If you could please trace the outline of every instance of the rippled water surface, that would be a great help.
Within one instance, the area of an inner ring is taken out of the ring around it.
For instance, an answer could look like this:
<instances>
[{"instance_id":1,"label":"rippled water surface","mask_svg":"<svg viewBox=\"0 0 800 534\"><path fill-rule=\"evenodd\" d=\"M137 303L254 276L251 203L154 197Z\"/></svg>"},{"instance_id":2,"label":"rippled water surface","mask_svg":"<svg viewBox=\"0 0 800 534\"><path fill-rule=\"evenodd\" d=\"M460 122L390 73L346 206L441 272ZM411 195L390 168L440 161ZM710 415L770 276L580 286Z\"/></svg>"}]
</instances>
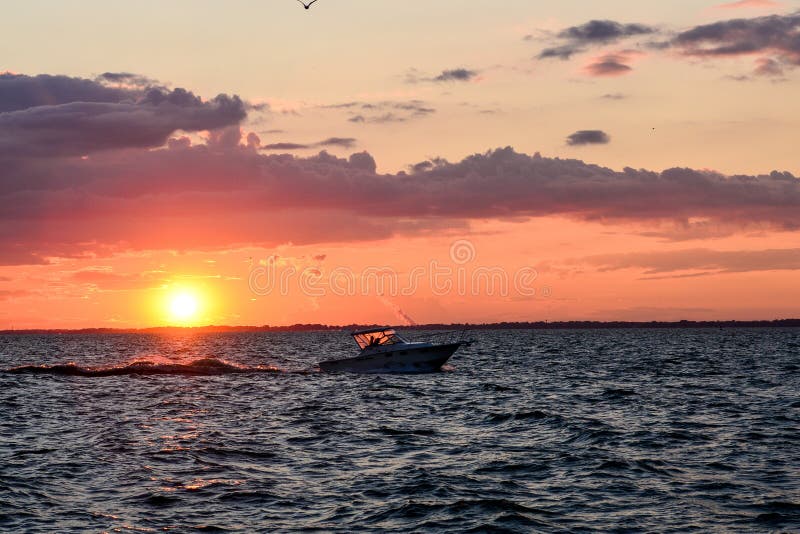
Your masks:
<instances>
[{"instance_id":1,"label":"rippled water surface","mask_svg":"<svg viewBox=\"0 0 800 534\"><path fill-rule=\"evenodd\" d=\"M214 531L359 530L520 531L800 531L800 330L685 330L476 331L477 344L457 352L445 372L426 375L327 375L314 370L317 360L354 354L352 341L343 333L268 333L179 336L133 335L0 335L0 369L48 365L0 375L0 531L210 530Z\"/></svg>"}]
</instances>

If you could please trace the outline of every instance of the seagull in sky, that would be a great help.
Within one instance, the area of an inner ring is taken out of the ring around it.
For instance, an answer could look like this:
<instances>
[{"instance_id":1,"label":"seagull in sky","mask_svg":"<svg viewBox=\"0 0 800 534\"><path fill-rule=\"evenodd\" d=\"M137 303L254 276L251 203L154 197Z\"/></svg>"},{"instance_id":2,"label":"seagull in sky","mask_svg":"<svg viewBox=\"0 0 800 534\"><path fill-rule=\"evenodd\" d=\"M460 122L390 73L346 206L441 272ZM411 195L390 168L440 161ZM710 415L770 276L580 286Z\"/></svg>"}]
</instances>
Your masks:
<instances>
[{"instance_id":1,"label":"seagull in sky","mask_svg":"<svg viewBox=\"0 0 800 534\"><path fill-rule=\"evenodd\" d=\"M307 4L305 3L301 0L297 0L307 11L313 3L314 4L317 0L312 0Z\"/></svg>"}]
</instances>

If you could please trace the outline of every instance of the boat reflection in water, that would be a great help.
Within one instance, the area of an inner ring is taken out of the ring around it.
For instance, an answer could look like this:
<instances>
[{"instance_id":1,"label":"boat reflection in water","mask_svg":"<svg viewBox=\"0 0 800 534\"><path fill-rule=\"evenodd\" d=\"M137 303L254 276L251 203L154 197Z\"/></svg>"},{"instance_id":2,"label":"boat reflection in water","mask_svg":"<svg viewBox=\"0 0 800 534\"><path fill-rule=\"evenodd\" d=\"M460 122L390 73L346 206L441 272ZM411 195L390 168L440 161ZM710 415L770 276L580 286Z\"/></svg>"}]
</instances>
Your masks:
<instances>
[{"instance_id":1,"label":"boat reflection in water","mask_svg":"<svg viewBox=\"0 0 800 534\"><path fill-rule=\"evenodd\" d=\"M410 342L399 335L392 327L382 327L355 331L351 334L360 348L359 355L351 358L323 361L319 363L320 370L328 372L374 373L426 373L439 371L460 346L469 345L473 341L465 339L466 331L443 332L432 336L432 340L425 342Z\"/></svg>"}]
</instances>

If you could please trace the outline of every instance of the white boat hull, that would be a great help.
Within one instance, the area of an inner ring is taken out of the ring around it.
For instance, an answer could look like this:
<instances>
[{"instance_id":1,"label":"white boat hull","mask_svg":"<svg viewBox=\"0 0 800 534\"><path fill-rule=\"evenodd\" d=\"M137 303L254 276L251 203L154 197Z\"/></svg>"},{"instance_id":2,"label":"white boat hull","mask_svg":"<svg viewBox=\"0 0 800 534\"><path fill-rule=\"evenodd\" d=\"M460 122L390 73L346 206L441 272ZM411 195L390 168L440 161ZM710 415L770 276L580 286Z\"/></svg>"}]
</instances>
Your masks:
<instances>
[{"instance_id":1,"label":"white boat hull","mask_svg":"<svg viewBox=\"0 0 800 534\"><path fill-rule=\"evenodd\" d=\"M451 343L440 345L429 345L411 348L401 348L395 351L377 352L362 354L352 358L319 362L320 370L327 372L376 373L427 373L439 371L444 364L463 343Z\"/></svg>"}]
</instances>

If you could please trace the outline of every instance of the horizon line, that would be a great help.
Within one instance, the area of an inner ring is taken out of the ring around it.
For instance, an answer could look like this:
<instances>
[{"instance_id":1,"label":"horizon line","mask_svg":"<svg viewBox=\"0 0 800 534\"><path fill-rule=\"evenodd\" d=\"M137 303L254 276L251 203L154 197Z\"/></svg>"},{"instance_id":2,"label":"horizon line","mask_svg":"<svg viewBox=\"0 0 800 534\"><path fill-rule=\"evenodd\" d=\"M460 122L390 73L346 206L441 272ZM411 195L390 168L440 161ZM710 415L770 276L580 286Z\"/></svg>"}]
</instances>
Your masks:
<instances>
[{"instance_id":1,"label":"horizon line","mask_svg":"<svg viewBox=\"0 0 800 534\"><path fill-rule=\"evenodd\" d=\"M756 328L800 327L800 318L752 320L702 320L650 321L610 321L588 320L554 321L511 321L484 323L433 323L392 326L378 323L368 324L355 323L344 325L331 325L319 323L298 323L291 325L214 325L190 326L170 325L134 328L95 327L75 328L47 328L1 329L0 335L16 334L99 333L155 333L173 331L181 331L207 333L288 332L333 331L349 331L367 327L389 327L398 329L421 330L466 329L480 330L525 329L552 329L679 328L749 327Z\"/></svg>"}]
</instances>

